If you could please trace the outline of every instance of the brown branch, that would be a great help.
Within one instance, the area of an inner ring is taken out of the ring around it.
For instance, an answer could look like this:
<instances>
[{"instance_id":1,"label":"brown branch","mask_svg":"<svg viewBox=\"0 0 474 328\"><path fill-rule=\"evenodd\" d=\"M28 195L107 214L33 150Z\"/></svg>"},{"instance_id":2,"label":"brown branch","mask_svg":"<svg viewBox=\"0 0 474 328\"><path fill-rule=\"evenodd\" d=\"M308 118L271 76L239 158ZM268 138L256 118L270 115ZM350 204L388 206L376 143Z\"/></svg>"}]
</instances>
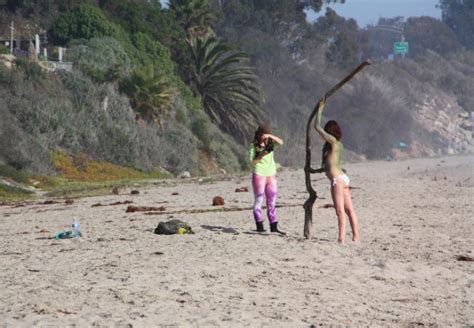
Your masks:
<instances>
[{"instance_id":1,"label":"brown branch","mask_svg":"<svg viewBox=\"0 0 474 328\"><path fill-rule=\"evenodd\" d=\"M254 208L252 207L221 207L217 208L205 209L200 208L196 209L186 209L174 211L160 212L151 212L143 213L146 215L158 215L181 214L194 214L198 213L219 212L229 212L244 211L251 210ZM279 204L275 206L276 208L291 207L298 207L302 205L300 204Z\"/></svg>"}]
</instances>

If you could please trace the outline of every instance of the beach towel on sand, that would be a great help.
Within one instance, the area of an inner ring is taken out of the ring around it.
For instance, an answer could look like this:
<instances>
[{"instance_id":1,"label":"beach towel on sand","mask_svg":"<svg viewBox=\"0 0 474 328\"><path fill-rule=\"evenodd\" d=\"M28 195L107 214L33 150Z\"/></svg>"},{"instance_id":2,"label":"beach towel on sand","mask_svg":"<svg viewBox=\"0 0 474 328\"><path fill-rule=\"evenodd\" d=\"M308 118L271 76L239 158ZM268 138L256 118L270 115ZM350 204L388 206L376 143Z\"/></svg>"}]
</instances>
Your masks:
<instances>
[{"instance_id":1,"label":"beach towel on sand","mask_svg":"<svg viewBox=\"0 0 474 328\"><path fill-rule=\"evenodd\" d=\"M186 223L182 221L176 219L172 219L174 220L164 221L160 222L156 228L154 232L156 234L162 234L167 235L176 234L180 233L181 234L187 233L185 234L193 233L193 232L190 226Z\"/></svg>"}]
</instances>

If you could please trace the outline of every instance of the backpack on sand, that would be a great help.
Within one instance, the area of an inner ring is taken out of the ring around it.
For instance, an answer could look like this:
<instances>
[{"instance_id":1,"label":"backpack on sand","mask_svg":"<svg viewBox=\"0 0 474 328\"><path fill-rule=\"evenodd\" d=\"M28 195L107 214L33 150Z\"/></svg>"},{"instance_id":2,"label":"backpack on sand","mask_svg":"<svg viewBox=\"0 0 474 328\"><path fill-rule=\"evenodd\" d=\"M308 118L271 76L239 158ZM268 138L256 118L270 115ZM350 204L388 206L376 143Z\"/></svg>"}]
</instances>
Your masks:
<instances>
[{"instance_id":1,"label":"backpack on sand","mask_svg":"<svg viewBox=\"0 0 474 328\"><path fill-rule=\"evenodd\" d=\"M182 221L175 219L174 219L167 221L163 221L159 223L154 232L156 234L162 234L166 235L177 234L190 234L194 233L191 228L188 224Z\"/></svg>"}]
</instances>

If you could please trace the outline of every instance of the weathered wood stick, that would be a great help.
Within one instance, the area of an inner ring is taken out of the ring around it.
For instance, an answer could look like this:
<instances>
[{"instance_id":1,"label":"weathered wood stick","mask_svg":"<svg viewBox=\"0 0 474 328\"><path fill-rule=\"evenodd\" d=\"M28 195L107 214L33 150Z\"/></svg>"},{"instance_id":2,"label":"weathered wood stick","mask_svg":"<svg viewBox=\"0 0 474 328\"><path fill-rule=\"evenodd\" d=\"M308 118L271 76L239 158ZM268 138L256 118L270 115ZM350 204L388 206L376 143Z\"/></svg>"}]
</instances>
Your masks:
<instances>
[{"instance_id":1,"label":"weathered wood stick","mask_svg":"<svg viewBox=\"0 0 474 328\"><path fill-rule=\"evenodd\" d=\"M161 212L150 212L142 213L145 215L158 215L181 214L196 214L200 213L219 212L226 212L245 211L252 210L254 207L217 207L219 208L205 209L200 208L196 209L186 209L173 211ZM300 207L302 204L278 204L274 206L277 208L294 207ZM261 207L265 209L265 206Z\"/></svg>"},{"instance_id":2,"label":"weathered wood stick","mask_svg":"<svg viewBox=\"0 0 474 328\"><path fill-rule=\"evenodd\" d=\"M309 117L306 128L306 158L304 170L305 174L305 181L308 194L309 192L309 197L303 205L305 212L304 237L307 239L311 239L312 229L312 223L313 205L317 198L317 192L312 188L310 175L313 173L321 173L322 169L317 169L311 168L311 128L312 122L319 110L322 101L326 102L330 96L334 94L345 84L350 80L366 66L371 64L370 60L366 60L358 66L348 75L336 85L333 87L318 101Z\"/></svg>"}]
</instances>

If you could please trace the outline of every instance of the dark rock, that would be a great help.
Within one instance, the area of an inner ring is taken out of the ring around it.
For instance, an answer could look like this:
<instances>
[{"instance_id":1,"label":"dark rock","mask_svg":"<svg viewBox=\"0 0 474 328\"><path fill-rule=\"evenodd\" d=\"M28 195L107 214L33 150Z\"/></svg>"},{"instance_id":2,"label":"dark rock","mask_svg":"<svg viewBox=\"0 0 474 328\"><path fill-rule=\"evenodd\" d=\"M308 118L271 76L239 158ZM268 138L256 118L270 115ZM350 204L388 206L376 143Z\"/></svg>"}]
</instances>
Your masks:
<instances>
[{"instance_id":1,"label":"dark rock","mask_svg":"<svg viewBox=\"0 0 474 328\"><path fill-rule=\"evenodd\" d=\"M220 196L215 196L217 197L214 197L212 202L212 206L223 206L225 204L224 199L224 198Z\"/></svg>"},{"instance_id":2,"label":"dark rock","mask_svg":"<svg viewBox=\"0 0 474 328\"><path fill-rule=\"evenodd\" d=\"M460 261L474 262L474 258L473 257L465 256L457 256L457 260Z\"/></svg>"}]
</instances>

